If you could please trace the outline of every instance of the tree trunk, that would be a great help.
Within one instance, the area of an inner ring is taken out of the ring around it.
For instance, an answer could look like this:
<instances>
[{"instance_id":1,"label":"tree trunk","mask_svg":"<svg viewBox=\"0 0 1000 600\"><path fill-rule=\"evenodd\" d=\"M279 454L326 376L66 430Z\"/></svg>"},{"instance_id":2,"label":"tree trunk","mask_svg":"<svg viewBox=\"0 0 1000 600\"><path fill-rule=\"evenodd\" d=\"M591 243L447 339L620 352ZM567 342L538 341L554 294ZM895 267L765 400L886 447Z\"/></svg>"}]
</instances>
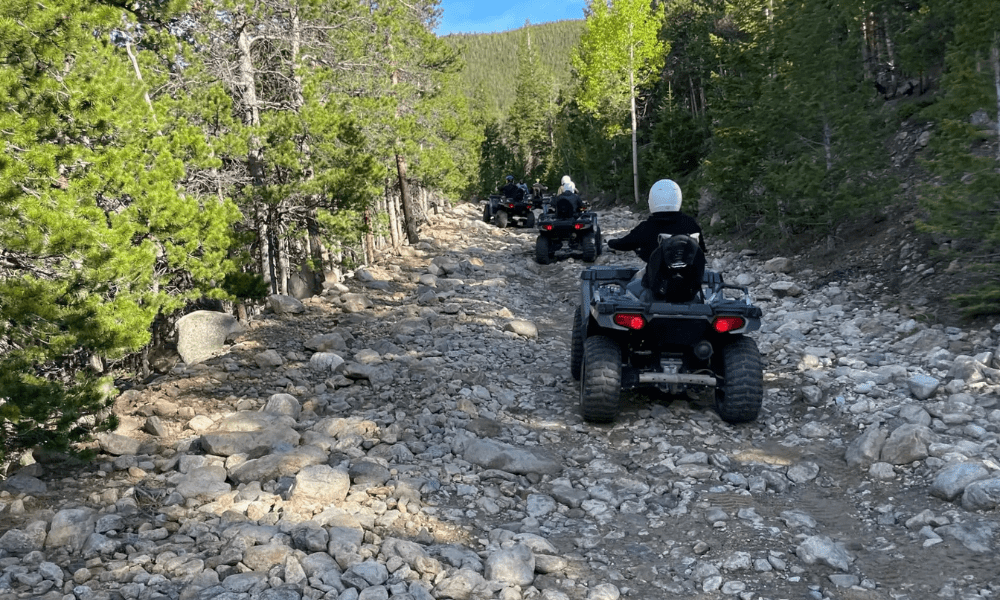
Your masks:
<instances>
[{"instance_id":1,"label":"tree trunk","mask_svg":"<svg viewBox=\"0 0 1000 600\"><path fill-rule=\"evenodd\" d=\"M637 128L636 105L634 76L635 74L633 61L634 55L634 48L630 46L630 59L629 72L630 94L631 132L632 154L632 163L634 194L634 200L637 207L640 201L639 192L638 160L637 151Z\"/></svg>"},{"instance_id":2,"label":"tree trunk","mask_svg":"<svg viewBox=\"0 0 1000 600\"><path fill-rule=\"evenodd\" d=\"M365 232L364 244L365 264L373 264L375 259L374 246L375 241L374 236L371 209L367 208L364 214L364 220L366 225Z\"/></svg>"},{"instance_id":3,"label":"tree trunk","mask_svg":"<svg viewBox=\"0 0 1000 600\"><path fill-rule=\"evenodd\" d=\"M397 170L399 181L400 196L404 218L407 241L412 245L419 243L419 238L418 229L415 216L413 212L406 175L406 164L405 159L398 151L395 156L397 165Z\"/></svg>"},{"instance_id":4,"label":"tree trunk","mask_svg":"<svg viewBox=\"0 0 1000 600\"><path fill-rule=\"evenodd\" d=\"M318 210L314 208L308 212L306 219L308 251L311 259L311 264L308 269L310 277L309 283L314 294L322 294L325 277L324 251L318 219Z\"/></svg>"},{"instance_id":5,"label":"tree trunk","mask_svg":"<svg viewBox=\"0 0 1000 600\"><path fill-rule=\"evenodd\" d=\"M998 141L1000 141L1000 32L995 34L993 45L991 48L991 60L994 77L995 90L996 94L997 112L997 129ZM1000 164L1000 143L997 144L997 160Z\"/></svg>"},{"instance_id":6,"label":"tree trunk","mask_svg":"<svg viewBox=\"0 0 1000 600\"><path fill-rule=\"evenodd\" d=\"M390 190L386 188L385 198L386 210L389 220L389 230L391 242L393 248L399 248L401 244L401 232L396 206L396 202L394 197Z\"/></svg>"}]
</instances>

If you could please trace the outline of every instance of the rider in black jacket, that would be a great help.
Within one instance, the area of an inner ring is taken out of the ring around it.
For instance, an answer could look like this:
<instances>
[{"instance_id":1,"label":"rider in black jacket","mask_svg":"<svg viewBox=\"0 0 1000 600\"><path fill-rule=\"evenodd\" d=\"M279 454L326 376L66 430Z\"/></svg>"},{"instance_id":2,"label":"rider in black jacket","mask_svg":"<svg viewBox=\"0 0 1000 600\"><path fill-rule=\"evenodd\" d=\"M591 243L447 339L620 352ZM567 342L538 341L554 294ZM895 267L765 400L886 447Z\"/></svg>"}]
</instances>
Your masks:
<instances>
[{"instance_id":1,"label":"rider in black jacket","mask_svg":"<svg viewBox=\"0 0 1000 600\"><path fill-rule=\"evenodd\" d=\"M514 183L514 177L509 174L506 178L506 184L499 190L504 197L516 200L522 200L524 195L524 190L522 189Z\"/></svg>"},{"instance_id":2,"label":"rider in black jacket","mask_svg":"<svg viewBox=\"0 0 1000 600\"><path fill-rule=\"evenodd\" d=\"M683 234L696 237L703 252L707 252L703 232L695 219L681 212L682 195L679 187L673 180L665 179L655 183L650 190L649 199L650 216L621 238L608 240L608 246L612 249L622 251L635 250L637 254L644 262L648 262L651 254L659 245L658 235L665 233L675 235Z\"/></svg>"}]
</instances>

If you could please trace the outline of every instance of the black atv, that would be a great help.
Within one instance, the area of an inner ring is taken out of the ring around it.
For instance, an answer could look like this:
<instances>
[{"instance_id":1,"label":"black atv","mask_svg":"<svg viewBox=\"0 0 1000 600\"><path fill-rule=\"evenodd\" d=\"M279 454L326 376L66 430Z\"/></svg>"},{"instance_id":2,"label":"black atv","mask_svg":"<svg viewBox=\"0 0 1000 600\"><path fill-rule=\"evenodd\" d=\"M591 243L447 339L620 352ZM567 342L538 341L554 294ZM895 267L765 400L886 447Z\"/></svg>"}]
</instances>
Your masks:
<instances>
[{"instance_id":1,"label":"black atv","mask_svg":"<svg viewBox=\"0 0 1000 600\"><path fill-rule=\"evenodd\" d=\"M603 244L597 213L588 210L586 204L582 203L578 206L564 196L557 196L544 205L544 209L537 222L538 235L536 239L535 252L536 262L543 265L548 264L554 260L557 254L565 245L570 254L579 254L584 262L594 262L601 253Z\"/></svg>"},{"instance_id":2,"label":"black atv","mask_svg":"<svg viewBox=\"0 0 1000 600\"><path fill-rule=\"evenodd\" d=\"M571 346L571 375L580 382L580 405L583 418L590 422L612 422L619 413L620 390L645 387L676 395L714 389L715 410L728 424L755 421L762 405L763 391L763 361L755 341L745 334L760 329L762 310L751 303L748 288L725 284L720 274L703 268L693 293L678 293L668 290L678 278L669 264L651 273L654 261L652 257L641 280L637 275L639 268L616 266L592 266L582 272L581 304L574 316Z\"/></svg>"},{"instance_id":3,"label":"black atv","mask_svg":"<svg viewBox=\"0 0 1000 600\"><path fill-rule=\"evenodd\" d=\"M536 199L526 193L522 199L507 198L501 195L490 195L486 202L483 213L483 220L487 223L493 222L502 229L512 225L528 228L535 228L536 218L534 208L541 208L541 202L536 203Z\"/></svg>"}]
</instances>

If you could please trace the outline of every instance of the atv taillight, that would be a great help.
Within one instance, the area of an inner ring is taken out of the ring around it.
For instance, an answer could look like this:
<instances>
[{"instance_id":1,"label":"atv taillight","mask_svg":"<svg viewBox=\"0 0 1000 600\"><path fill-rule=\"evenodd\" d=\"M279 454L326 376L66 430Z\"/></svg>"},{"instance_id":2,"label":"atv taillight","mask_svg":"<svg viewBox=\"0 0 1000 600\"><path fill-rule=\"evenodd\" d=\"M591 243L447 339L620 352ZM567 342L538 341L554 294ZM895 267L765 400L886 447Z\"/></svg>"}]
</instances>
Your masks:
<instances>
[{"instance_id":1,"label":"atv taillight","mask_svg":"<svg viewBox=\"0 0 1000 600\"><path fill-rule=\"evenodd\" d=\"M716 318L713 322L713 328L719 333L724 333L741 329L745 326L745 322L744 318L737 316L725 316Z\"/></svg>"},{"instance_id":2,"label":"atv taillight","mask_svg":"<svg viewBox=\"0 0 1000 600\"><path fill-rule=\"evenodd\" d=\"M574 225L574 229L578 230L583 229L584 225L580 223L575 223Z\"/></svg>"},{"instance_id":3,"label":"atv taillight","mask_svg":"<svg viewBox=\"0 0 1000 600\"><path fill-rule=\"evenodd\" d=\"M633 330L640 330L645 326L646 322L644 318L641 314L623 313L614 314L613 320L615 324Z\"/></svg>"},{"instance_id":4,"label":"atv taillight","mask_svg":"<svg viewBox=\"0 0 1000 600\"><path fill-rule=\"evenodd\" d=\"M543 229L546 231L552 231L554 227L552 224L547 224L543 226Z\"/></svg>"},{"instance_id":5,"label":"atv taillight","mask_svg":"<svg viewBox=\"0 0 1000 600\"><path fill-rule=\"evenodd\" d=\"M508 203L508 208L514 208L514 203Z\"/></svg>"}]
</instances>

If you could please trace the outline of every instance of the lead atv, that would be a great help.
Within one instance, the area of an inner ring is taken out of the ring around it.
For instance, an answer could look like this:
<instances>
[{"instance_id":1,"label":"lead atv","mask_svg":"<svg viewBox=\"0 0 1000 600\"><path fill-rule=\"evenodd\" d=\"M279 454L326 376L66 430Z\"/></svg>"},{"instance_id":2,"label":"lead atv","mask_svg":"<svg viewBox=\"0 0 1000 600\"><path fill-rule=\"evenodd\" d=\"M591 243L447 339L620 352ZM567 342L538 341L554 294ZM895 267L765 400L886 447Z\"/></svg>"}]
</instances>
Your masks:
<instances>
[{"instance_id":1,"label":"lead atv","mask_svg":"<svg viewBox=\"0 0 1000 600\"><path fill-rule=\"evenodd\" d=\"M652 388L672 395L714 390L715 410L728 424L755 421L763 403L763 361L755 341L746 334L761 328L762 310L751 302L748 288L726 284L719 273L704 268L704 256L696 242L688 236L673 236L673 242L662 240L643 273L636 267L594 266L582 271L581 302L574 318L571 348L571 375L580 382L580 409L587 422L611 422L618 416L621 389ZM700 267L698 261L685 258L684 254L701 254Z\"/></svg>"},{"instance_id":2,"label":"lead atv","mask_svg":"<svg viewBox=\"0 0 1000 600\"><path fill-rule=\"evenodd\" d=\"M498 227L503 228L513 225L528 228L534 228L536 221L535 208L541 208L541 202L536 206L536 199L526 193L521 199L508 198L501 195L490 195L484 208L483 219L486 223L494 222Z\"/></svg>"},{"instance_id":3,"label":"lead atv","mask_svg":"<svg viewBox=\"0 0 1000 600\"><path fill-rule=\"evenodd\" d=\"M554 261L557 253L565 246L570 254L578 254L586 262L594 262L601 253L603 244L597 213L590 211L586 203L574 201L564 196L558 196L547 203L537 222L538 234L535 247L535 258L537 263L544 265Z\"/></svg>"}]
</instances>

